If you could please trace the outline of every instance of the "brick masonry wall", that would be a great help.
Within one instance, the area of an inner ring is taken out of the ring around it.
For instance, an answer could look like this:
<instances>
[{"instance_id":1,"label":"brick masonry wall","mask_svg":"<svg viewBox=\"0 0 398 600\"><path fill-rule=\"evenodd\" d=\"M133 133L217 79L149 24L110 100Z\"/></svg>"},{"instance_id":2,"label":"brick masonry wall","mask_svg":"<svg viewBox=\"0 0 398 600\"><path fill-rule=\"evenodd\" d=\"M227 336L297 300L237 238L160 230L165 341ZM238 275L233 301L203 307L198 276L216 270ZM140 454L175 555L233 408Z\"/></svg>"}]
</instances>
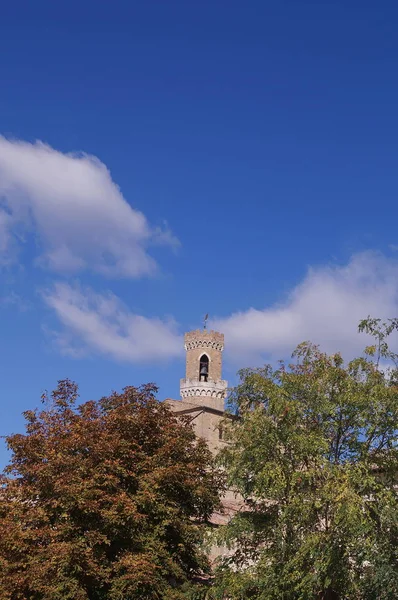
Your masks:
<instances>
[{"instance_id":1,"label":"brick masonry wall","mask_svg":"<svg viewBox=\"0 0 398 600\"><path fill-rule=\"evenodd\" d=\"M217 381L222 379L222 351L224 344L224 335L218 332L203 330L198 330L185 333L186 363L186 379L199 379L199 368L201 355L206 354L209 358L209 380Z\"/></svg>"}]
</instances>

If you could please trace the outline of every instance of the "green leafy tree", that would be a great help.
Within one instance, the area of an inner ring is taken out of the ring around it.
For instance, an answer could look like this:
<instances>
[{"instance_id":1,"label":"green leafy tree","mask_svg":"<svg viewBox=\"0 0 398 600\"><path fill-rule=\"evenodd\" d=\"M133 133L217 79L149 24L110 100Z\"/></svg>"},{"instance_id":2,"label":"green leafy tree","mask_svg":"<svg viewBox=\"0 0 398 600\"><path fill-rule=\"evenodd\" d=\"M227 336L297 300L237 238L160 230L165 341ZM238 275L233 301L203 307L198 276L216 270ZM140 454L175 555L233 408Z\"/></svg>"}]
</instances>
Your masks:
<instances>
[{"instance_id":1,"label":"green leafy tree","mask_svg":"<svg viewBox=\"0 0 398 600\"><path fill-rule=\"evenodd\" d=\"M209 565L201 546L206 522L219 502L220 478L205 443L196 439L189 421L177 419L166 405L155 400L155 386L129 387L124 392L76 406L77 386L68 380L60 383L42 412L26 412L26 434L11 435L7 441L13 457L3 476L0 494L0 600L145 600L186 598L198 575L209 573Z\"/></svg>"},{"instance_id":2,"label":"green leafy tree","mask_svg":"<svg viewBox=\"0 0 398 600\"><path fill-rule=\"evenodd\" d=\"M221 459L228 472L229 484L243 496L246 505L231 521L221 534L234 553L224 560L218 570L214 598L273 600L310 600L314 599L385 600L398 598L398 500L397 491L398 467L398 374L395 355L388 347L387 338L397 327L396 319L383 323L376 319L368 319L360 323L360 330L372 334L376 343L366 349L364 355L345 364L340 354L329 356L310 343L303 343L295 350L293 364L282 363L275 369L269 366L241 371L239 384L231 396L231 403L241 418L230 429L231 446L223 452ZM393 365L388 369L380 369L381 362Z\"/></svg>"}]
</instances>

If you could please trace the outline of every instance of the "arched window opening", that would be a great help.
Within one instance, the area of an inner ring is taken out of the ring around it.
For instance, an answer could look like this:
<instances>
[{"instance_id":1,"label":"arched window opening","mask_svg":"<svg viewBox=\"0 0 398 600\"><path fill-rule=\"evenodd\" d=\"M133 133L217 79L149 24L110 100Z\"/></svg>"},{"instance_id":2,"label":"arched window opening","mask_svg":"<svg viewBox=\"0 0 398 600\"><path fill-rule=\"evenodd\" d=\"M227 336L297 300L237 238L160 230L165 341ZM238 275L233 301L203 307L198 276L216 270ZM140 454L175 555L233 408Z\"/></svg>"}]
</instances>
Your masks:
<instances>
[{"instance_id":1,"label":"arched window opening","mask_svg":"<svg viewBox=\"0 0 398 600\"><path fill-rule=\"evenodd\" d=\"M208 381L209 365L209 359L207 355L203 354L201 358L200 357L199 376L199 381L203 381L206 382Z\"/></svg>"},{"instance_id":2,"label":"arched window opening","mask_svg":"<svg viewBox=\"0 0 398 600\"><path fill-rule=\"evenodd\" d=\"M219 440L223 440L224 436L223 426L222 428L221 424L218 429L219 436Z\"/></svg>"}]
</instances>

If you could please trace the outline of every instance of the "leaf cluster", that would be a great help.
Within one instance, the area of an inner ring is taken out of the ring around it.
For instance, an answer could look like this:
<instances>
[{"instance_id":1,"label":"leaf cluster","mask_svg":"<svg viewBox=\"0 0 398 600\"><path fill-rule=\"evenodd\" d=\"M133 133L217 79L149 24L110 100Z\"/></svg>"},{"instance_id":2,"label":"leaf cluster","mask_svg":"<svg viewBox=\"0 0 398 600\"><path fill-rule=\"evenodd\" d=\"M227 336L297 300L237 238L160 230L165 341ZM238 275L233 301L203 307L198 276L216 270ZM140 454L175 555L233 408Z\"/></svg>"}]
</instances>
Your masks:
<instances>
[{"instance_id":1,"label":"leaf cluster","mask_svg":"<svg viewBox=\"0 0 398 600\"><path fill-rule=\"evenodd\" d=\"M362 329L381 333L375 350L345 364L340 354L329 356L310 343L303 343L296 350L292 364L281 363L275 370L270 366L242 371L240 383L231 395L231 403L240 417L233 425L230 434L232 444L221 454L221 461L229 475L228 484L241 494L246 505L223 531L221 537L233 553L219 565L215 596L234 599L253 598L265 600L350 599L392 599L398 597L398 504L397 487L398 465L398 390L396 372L381 370L378 365L382 356L391 358L385 338L392 331L380 331L380 322L362 322Z\"/></svg>"},{"instance_id":2,"label":"leaf cluster","mask_svg":"<svg viewBox=\"0 0 398 600\"><path fill-rule=\"evenodd\" d=\"M13 456L3 476L0 494L0 600L132 600L185 598L198 576L209 571L209 565L201 546L206 522L219 502L220 477L205 443L197 439L188 421L177 419L164 403L159 403L155 397L156 388L151 385L127 388L121 393L77 405L78 390L74 383L64 380L49 398L44 398L46 406L43 411L26 411L26 433L8 436L7 442Z\"/></svg>"}]
</instances>

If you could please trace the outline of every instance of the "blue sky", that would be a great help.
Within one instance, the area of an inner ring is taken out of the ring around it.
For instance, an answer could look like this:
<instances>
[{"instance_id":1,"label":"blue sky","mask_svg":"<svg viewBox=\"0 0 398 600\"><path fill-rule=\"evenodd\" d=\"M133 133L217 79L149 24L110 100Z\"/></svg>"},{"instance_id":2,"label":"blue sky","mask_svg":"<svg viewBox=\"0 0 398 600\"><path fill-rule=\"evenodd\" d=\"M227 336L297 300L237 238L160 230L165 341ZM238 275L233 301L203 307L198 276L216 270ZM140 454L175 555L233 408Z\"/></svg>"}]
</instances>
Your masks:
<instances>
[{"instance_id":1,"label":"blue sky","mask_svg":"<svg viewBox=\"0 0 398 600\"><path fill-rule=\"evenodd\" d=\"M54 388L58 379L69 377L79 382L83 399L99 397L127 385L155 381L160 387L160 397L178 397L179 380L184 374L182 332L199 326L205 311L226 335L225 374L233 383L237 368L288 355L298 341L310 338L329 350L357 351L364 343L355 331L358 320L370 313L382 317L397 316L398 266L397 261L398 53L398 9L395 2L318 1L184 2L45 2L4 4L0 24L0 327L1 435L23 429L22 411L38 405L41 391ZM6 450L0 450L0 461L6 461Z\"/></svg>"}]
</instances>

